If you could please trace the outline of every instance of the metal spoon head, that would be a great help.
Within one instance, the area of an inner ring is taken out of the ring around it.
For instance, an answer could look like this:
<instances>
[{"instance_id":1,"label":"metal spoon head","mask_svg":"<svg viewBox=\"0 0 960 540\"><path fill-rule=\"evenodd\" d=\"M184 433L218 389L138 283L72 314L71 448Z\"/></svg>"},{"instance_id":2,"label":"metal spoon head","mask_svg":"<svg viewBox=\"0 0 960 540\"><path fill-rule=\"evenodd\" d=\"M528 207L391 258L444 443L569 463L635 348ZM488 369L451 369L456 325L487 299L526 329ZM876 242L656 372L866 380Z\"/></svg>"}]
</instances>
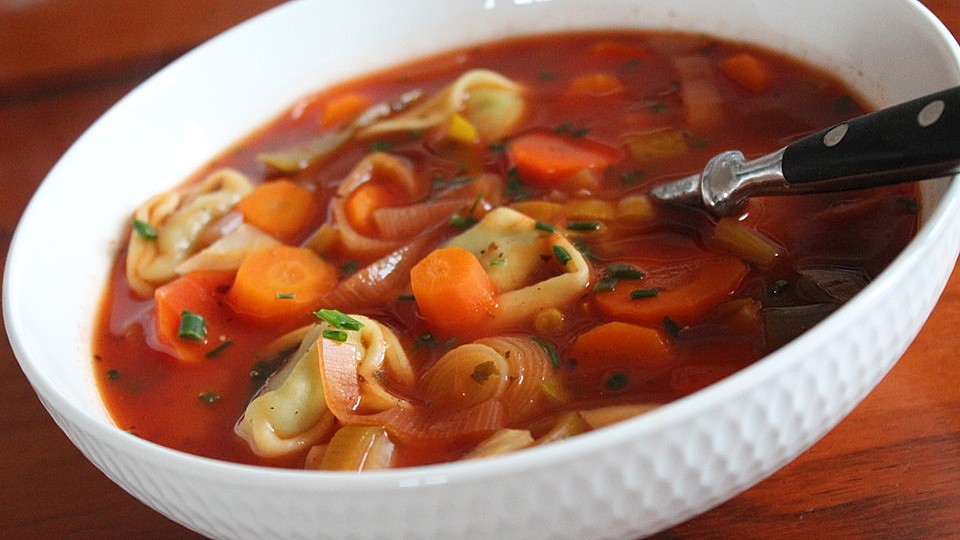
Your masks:
<instances>
[{"instance_id":1,"label":"metal spoon head","mask_svg":"<svg viewBox=\"0 0 960 540\"><path fill-rule=\"evenodd\" d=\"M652 189L651 194L656 198L662 201L690 205L702 205L701 174L695 174L680 179L662 184Z\"/></svg>"}]
</instances>

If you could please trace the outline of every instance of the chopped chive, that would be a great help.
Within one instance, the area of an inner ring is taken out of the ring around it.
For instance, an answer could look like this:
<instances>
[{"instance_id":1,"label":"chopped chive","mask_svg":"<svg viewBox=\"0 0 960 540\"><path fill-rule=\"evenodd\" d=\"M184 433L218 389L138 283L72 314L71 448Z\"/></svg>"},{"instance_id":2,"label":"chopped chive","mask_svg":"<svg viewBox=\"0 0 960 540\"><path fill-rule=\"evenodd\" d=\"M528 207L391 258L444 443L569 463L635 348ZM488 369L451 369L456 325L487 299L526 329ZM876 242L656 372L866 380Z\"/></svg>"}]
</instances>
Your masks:
<instances>
[{"instance_id":1,"label":"chopped chive","mask_svg":"<svg viewBox=\"0 0 960 540\"><path fill-rule=\"evenodd\" d=\"M433 334L428 333L424 333L417 337L414 343L414 349L417 349L421 347L425 347L432 348L440 344L438 340Z\"/></svg>"},{"instance_id":2,"label":"chopped chive","mask_svg":"<svg viewBox=\"0 0 960 540\"><path fill-rule=\"evenodd\" d=\"M489 261L488 264L490 266L500 266L506 264L506 260L502 258L497 258Z\"/></svg>"},{"instance_id":3,"label":"chopped chive","mask_svg":"<svg viewBox=\"0 0 960 540\"><path fill-rule=\"evenodd\" d=\"M652 298L658 296L659 290L657 289L650 288L646 289L637 289L630 292L630 298L635 300L637 299Z\"/></svg>"},{"instance_id":4,"label":"chopped chive","mask_svg":"<svg viewBox=\"0 0 960 540\"><path fill-rule=\"evenodd\" d=\"M342 342L347 340L348 336L347 332L342 330L330 329L324 329L321 334L323 338L328 339L335 341Z\"/></svg>"},{"instance_id":5,"label":"chopped chive","mask_svg":"<svg viewBox=\"0 0 960 540\"><path fill-rule=\"evenodd\" d=\"M511 167L507 172L507 181L505 187L507 194L515 201L520 201L528 199L532 196L530 189L524 184L520 178L519 173L516 167Z\"/></svg>"},{"instance_id":6,"label":"chopped chive","mask_svg":"<svg viewBox=\"0 0 960 540\"><path fill-rule=\"evenodd\" d=\"M604 276L607 276L619 279L634 280L639 280L644 278L644 274L643 272L628 264L622 263L614 263L607 267L604 272Z\"/></svg>"},{"instance_id":7,"label":"chopped chive","mask_svg":"<svg viewBox=\"0 0 960 540\"><path fill-rule=\"evenodd\" d=\"M116 380L120 378L120 372L116 369L111 369L106 372L106 377L111 380Z\"/></svg>"},{"instance_id":8,"label":"chopped chive","mask_svg":"<svg viewBox=\"0 0 960 540\"><path fill-rule=\"evenodd\" d=\"M340 273L345 276L350 275L356 272L359 268L359 263L354 261L348 261L343 263L340 267Z\"/></svg>"},{"instance_id":9,"label":"chopped chive","mask_svg":"<svg viewBox=\"0 0 960 540\"><path fill-rule=\"evenodd\" d=\"M450 223L453 227L464 230L469 228L477 223L477 219L472 217L465 217L458 214L454 214L451 218Z\"/></svg>"},{"instance_id":10,"label":"chopped chive","mask_svg":"<svg viewBox=\"0 0 960 540\"><path fill-rule=\"evenodd\" d=\"M506 148L506 144L502 142L492 143L487 146L488 150L492 152L499 153L503 152Z\"/></svg>"},{"instance_id":11,"label":"chopped chive","mask_svg":"<svg viewBox=\"0 0 960 540\"><path fill-rule=\"evenodd\" d=\"M321 309L313 314L323 320L335 328L354 331L359 330L364 326L361 322L337 310L331 309Z\"/></svg>"},{"instance_id":12,"label":"chopped chive","mask_svg":"<svg viewBox=\"0 0 960 540\"><path fill-rule=\"evenodd\" d=\"M132 226L142 240L154 240L158 238L158 233L150 224L145 221L137 219L133 219Z\"/></svg>"},{"instance_id":13,"label":"chopped chive","mask_svg":"<svg viewBox=\"0 0 960 540\"><path fill-rule=\"evenodd\" d=\"M778 279L771 285L768 291L769 296L778 296L787 290L789 286L789 282L784 279Z\"/></svg>"},{"instance_id":14,"label":"chopped chive","mask_svg":"<svg viewBox=\"0 0 960 540\"><path fill-rule=\"evenodd\" d=\"M279 299L295 299L296 295L293 293L277 293L276 298Z\"/></svg>"},{"instance_id":15,"label":"chopped chive","mask_svg":"<svg viewBox=\"0 0 960 540\"><path fill-rule=\"evenodd\" d=\"M207 332L206 322L203 317L197 314L185 310L181 312L180 323L178 333L178 337L183 340L192 341L202 341L206 338Z\"/></svg>"},{"instance_id":16,"label":"chopped chive","mask_svg":"<svg viewBox=\"0 0 960 540\"><path fill-rule=\"evenodd\" d=\"M388 152L392 147L391 142L387 141L378 140L371 143L369 147L370 152Z\"/></svg>"},{"instance_id":17,"label":"chopped chive","mask_svg":"<svg viewBox=\"0 0 960 540\"><path fill-rule=\"evenodd\" d=\"M198 395L198 399L204 403L209 405L217 402L221 400L221 396L215 392L209 391L205 391Z\"/></svg>"},{"instance_id":18,"label":"chopped chive","mask_svg":"<svg viewBox=\"0 0 960 540\"><path fill-rule=\"evenodd\" d=\"M915 200L901 197L896 199L896 203L898 207L906 211L911 214L915 214L919 212L919 203Z\"/></svg>"},{"instance_id":19,"label":"chopped chive","mask_svg":"<svg viewBox=\"0 0 960 540\"><path fill-rule=\"evenodd\" d=\"M600 293L610 292L614 291L618 282L617 278L610 276L604 276L596 283L594 287L594 291Z\"/></svg>"},{"instance_id":20,"label":"chopped chive","mask_svg":"<svg viewBox=\"0 0 960 540\"><path fill-rule=\"evenodd\" d=\"M599 230L601 226L600 222L596 221L577 221L573 222L567 222L567 229L574 231L594 231Z\"/></svg>"},{"instance_id":21,"label":"chopped chive","mask_svg":"<svg viewBox=\"0 0 960 540\"><path fill-rule=\"evenodd\" d=\"M613 373L607 377L605 384L606 388L613 391L623 390L627 385L629 381L627 374L619 371Z\"/></svg>"},{"instance_id":22,"label":"chopped chive","mask_svg":"<svg viewBox=\"0 0 960 540\"><path fill-rule=\"evenodd\" d=\"M551 233L556 231L553 225L539 221L535 221L535 229Z\"/></svg>"},{"instance_id":23,"label":"chopped chive","mask_svg":"<svg viewBox=\"0 0 960 540\"><path fill-rule=\"evenodd\" d=\"M217 357L233 344L232 340L227 339L215 348L206 353L205 357L209 359Z\"/></svg>"},{"instance_id":24,"label":"chopped chive","mask_svg":"<svg viewBox=\"0 0 960 540\"><path fill-rule=\"evenodd\" d=\"M565 266L572 258L570 254L563 246L557 245L553 245L551 248L554 255L557 260L560 264Z\"/></svg>"},{"instance_id":25,"label":"chopped chive","mask_svg":"<svg viewBox=\"0 0 960 540\"><path fill-rule=\"evenodd\" d=\"M573 242L574 245L577 250L585 258L592 261L596 261L598 259L590 247L581 241L578 240Z\"/></svg>"},{"instance_id":26,"label":"chopped chive","mask_svg":"<svg viewBox=\"0 0 960 540\"><path fill-rule=\"evenodd\" d=\"M550 342L538 337L531 337L531 339L545 350L548 355L551 366L555 369L561 368L562 363L555 346Z\"/></svg>"},{"instance_id":27,"label":"chopped chive","mask_svg":"<svg viewBox=\"0 0 960 540\"><path fill-rule=\"evenodd\" d=\"M415 301L415 298L413 294L399 294L396 299L400 301L408 302Z\"/></svg>"},{"instance_id":28,"label":"chopped chive","mask_svg":"<svg viewBox=\"0 0 960 540\"><path fill-rule=\"evenodd\" d=\"M668 106L665 102L659 101L661 102L657 102L650 106L651 111L655 113L662 113L668 110Z\"/></svg>"}]
</instances>

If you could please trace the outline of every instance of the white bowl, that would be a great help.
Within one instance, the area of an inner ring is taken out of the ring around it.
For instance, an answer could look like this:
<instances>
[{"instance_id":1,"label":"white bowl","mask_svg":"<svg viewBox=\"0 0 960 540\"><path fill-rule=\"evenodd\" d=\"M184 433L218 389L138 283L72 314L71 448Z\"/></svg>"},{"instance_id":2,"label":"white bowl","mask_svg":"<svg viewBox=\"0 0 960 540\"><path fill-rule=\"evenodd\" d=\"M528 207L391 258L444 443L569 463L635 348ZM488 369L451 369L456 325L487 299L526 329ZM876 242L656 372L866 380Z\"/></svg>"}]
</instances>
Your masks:
<instances>
[{"instance_id":1,"label":"white bowl","mask_svg":"<svg viewBox=\"0 0 960 540\"><path fill-rule=\"evenodd\" d=\"M512 34L584 28L675 28L763 44L828 68L880 107L960 83L960 50L943 26L916 2L905 0L841 1L669 0L483 0L448 2L378 0L361 2L292 2L229 31L172 64L121 101L83 135L50 173L25 212L9 252L3 294L6 328L22 368L52 416L82 452L120 486L171 519L208 536L230 538L622 538L650 534L695 515L739 493L787 463L828 431L869 392L905 350L938 298L958 254L960 188L947 178L923 185L923 228L894 263L860 294L822 324L760 362L708 388L644 416L564 442L488 460L353 475L270 469L219 462L163 448L125 433L112 424L98 395L91 367L91 325L122 227L138 202L179 182L214 154L275 115L301 95L357 74L437 51Z\"/></svg>"}]
</instances>

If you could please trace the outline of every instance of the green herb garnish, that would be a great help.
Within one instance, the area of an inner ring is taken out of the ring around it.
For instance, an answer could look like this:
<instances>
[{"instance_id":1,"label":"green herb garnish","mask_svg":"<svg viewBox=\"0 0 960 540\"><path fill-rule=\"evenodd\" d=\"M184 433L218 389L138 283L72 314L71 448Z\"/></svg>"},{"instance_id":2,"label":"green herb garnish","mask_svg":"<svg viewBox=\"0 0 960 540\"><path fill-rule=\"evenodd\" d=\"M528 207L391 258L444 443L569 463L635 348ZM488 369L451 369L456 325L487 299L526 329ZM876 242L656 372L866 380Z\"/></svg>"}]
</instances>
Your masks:
<instances>
[{"instance_id":1,"label":"green herb garnish","mask_svg":"<svg viewBox=\"0 0 960 540\"><path fill-rule=\"evenodd\" d=\"M600 222L596 221L577 221L573 222L567 222L567 229L573 231L595 231L600 230L601 226Z\"/></svg>"},{"instance_id":2,"label":"green herb garnish","mask_svg":"<svg viewBox=\"0 0 960 540\"><path fill-rule=\"evenodd\" d=\"M206 391L199 394L198 399L204 403L210 405L215 403L221 400L221 396L214 392L210 391Z\"/></svg>"},{"instance_id":3,"label":"green herb garnish","mask_svg":"<svg viewBox=\"0 0 960 540\"><path fill-rule=\"evenodd\" d=\"M106 372L106 375L107 379L112 380L116 380L120 378L120 372L116 369L111 369Z\"/></svg>"},{"instance_id":4,"label":"green herb garnish","mask_svg":"<svg viewBox=\"0 0 960 540\"><path fill-rule=\"evenodd\" d=\"M623 390L627 385L629 381L627 374L623 372L615 372L607 377L605 384L606 388L613 391Z\"/></svg>"},{"instance_id":5,"label":"green herb garnish","mask_svg":"<svg viewBox=\"0 0 960 540\"><path fill-rule=\"evenodd\" d=\"M551 233L555 232L555 228L553 225L539 221L535 221L535 229Z\"/></svg>"},{"instance_id":6,"label":"green herb garnish","mask_svg":"<svg viewBox=\"0 0 960 540\"><path fill-rule=\"evenodd\" d=\"M657 296L660 290L652 288L647 289L637 289L630 292L630 298L635 300L638 299L652 298Z\"/></svg>"},{"instance_id":7,"label":"green herb garnish","mask_svg":"<svg viewBox=\"0 0 960 540\"><path fill-rule=\"evenodd\" d=\"M611 276L604 276L595 284L594 289L595 292L602 293L611 292L615 290L618 281L615 277Z\"/></svg>"},{"instance_id":8,"label":"green herb garnish","mask_svg":"<svg viewBox=\"0 0 960 540\"><path fill-rule=\"evenodd\" d=\"M276 298L279 299L295 299L296 295L293 293L277 293Z\"/></svg>"},{"instance_id":9,"label":"green herb garnish","mask_svg":"<svg viewBox=\"0 0 960 540\"><path fill-rule=\"evenodd\" d=\"M337 310L329 309L320 309L313 314L337 329L358 331L364 326L361 322Z\"/></svg>"},{"instance_id":10,"label":"green herb garnish","mask_svg":"<svg viewBox=\"0 0 960 540\"><path fill-rule=\"evenodd\" d=\"M149 241L158 239L158 233L150 224L145 221L137 219L134 219L132 223L133 228L141 239Z\"/></svg>"},{"instance_id":11,"label":"green herb garnish","mask_svg":"<svg viewBox=\"0 0 960 540\"><path fill-rule=\"evenodd\" d=\"M348 336L347 332L342 330L330 329L324 329L321 334L324 339L329 339L334 341L343 342L347 340Z\"/></svg>"},{"instance_id":12,"label":"green herb garnish","mask_svg":"<svg viewBox=\"0 0 960 540\"><path fill-rule=\"evenodd\" d=\"M209 359L217 357L233 344L232 340L227 339L218 346L205 354L205 357Z\"/></svg>"},{"instance_id":13,"label":"green herb garnish","mask_svg":"<svg viewBox=\"0 0 960 540\"><path fill-rule=\"evenodd\" d=\"M192 341L201 341L205 340L207 333L206 321L203 317L197 314L185 310L181 312L180 323L178 333L178 337L183 340Z\"/></svg>"},{"instance_id":14,"label":"green herb garnish","mask_svg":"<svg viewBox=\"0 0 960 540\"><path fill-rule=\"evenodd\" d=\"M769 296L778 296L787 290L789 286L789 282L784 279L778 279L771 285L768 291Z\"/></svg>"},{"instance_id":15,"label":"green herb garnish","mask_svg":"<svg viewBox=\"0 0 960 540\"><path fill-rule=\"evenodd\" d=\"M557 260L560 264L565 266L572 258L570 254L563 246L557 245L553 245L551 248L554 255Z\"/></svg>"},{"instance_id":16,"label":"green herb garnish","mask_svg":"<svg viewBox=\"0 0 960 540\"><path fill-rule=\"evenodd\" d=\"M644 274L643 272L628 264L622 263L614 263L607 267L604 272L604 276L618 279L633 280L639 280L644 278Z\"/></svg>"},{"instance_id":17,"label":"green herb garnish","mask_svg":"<svg viewBox=\"0 0 960 540\"><path fill-rule=\"evenodd\" d=\"M531 337L532 340L543 348L547 352L551 365L554 369L558 369L562 363L555 346L550 342L538 337Z\"/></svg>"}]
</instances>

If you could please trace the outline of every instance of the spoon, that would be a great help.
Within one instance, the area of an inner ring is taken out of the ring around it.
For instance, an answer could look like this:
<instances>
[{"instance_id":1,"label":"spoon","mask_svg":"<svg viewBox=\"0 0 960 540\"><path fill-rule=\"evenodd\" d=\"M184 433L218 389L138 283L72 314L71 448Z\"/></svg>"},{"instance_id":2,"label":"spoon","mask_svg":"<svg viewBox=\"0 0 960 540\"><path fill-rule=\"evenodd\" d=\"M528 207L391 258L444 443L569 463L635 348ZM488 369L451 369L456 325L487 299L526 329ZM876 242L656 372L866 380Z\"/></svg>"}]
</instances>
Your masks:
<instances>
[{"instance_id":1,"label":"spoon","mask_svg":"<svg viewBox=\"0 0 960 540\"><path fill-rule=\"evenodd\" d=\"M716 215L726 215L749 197L757 195L781 195L852 190L947 176L960 171L960 87L954 87L843 122L798 140L774 152L748 161L740 151L726 151L712 158L702 172L657 186L650 193L661 201L702 206Z\"/></svg>"}]
</instances>

